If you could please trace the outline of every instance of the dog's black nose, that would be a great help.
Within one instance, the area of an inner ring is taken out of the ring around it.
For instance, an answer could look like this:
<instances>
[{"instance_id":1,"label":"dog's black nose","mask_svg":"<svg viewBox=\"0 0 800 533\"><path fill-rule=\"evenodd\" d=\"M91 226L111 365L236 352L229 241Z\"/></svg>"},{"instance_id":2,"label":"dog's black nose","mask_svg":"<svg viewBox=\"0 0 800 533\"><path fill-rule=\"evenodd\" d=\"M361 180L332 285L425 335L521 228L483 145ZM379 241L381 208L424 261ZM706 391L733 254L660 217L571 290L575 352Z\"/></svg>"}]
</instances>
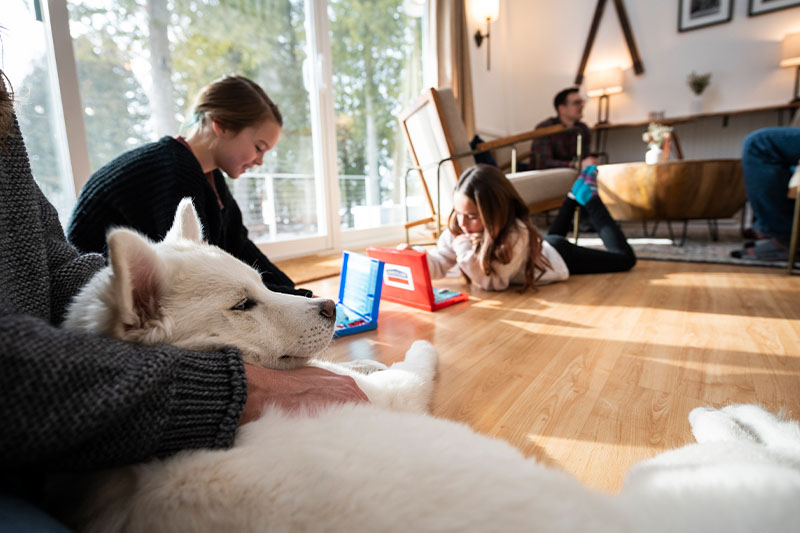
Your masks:
<instances>
[{"instance_id":1,"label":"dog's black nose","mask_svg":"<svg viewBox=\"0 0 800 533\"><path fill-rule=\"evenodd\" d=\"M320 301L318 305L320 310L319 312L323 317L331 319L336 316L336 308L335 303L329 299L325 299Z\"/></svg>"}]
</instances>

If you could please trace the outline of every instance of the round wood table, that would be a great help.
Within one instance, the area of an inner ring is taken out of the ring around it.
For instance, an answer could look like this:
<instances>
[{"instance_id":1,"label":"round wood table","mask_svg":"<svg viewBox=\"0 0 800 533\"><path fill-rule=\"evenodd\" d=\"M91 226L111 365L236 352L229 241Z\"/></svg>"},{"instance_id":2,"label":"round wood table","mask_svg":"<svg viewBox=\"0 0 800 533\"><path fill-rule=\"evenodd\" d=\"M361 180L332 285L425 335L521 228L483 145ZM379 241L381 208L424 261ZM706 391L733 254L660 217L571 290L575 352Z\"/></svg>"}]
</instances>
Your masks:
<instances>
[{"instance_id":1,"label":"round wood table","mask_svg":"<svg viewBox=\"0 0 800 533\"><path fill-rule=\"evenodd\" d=\"M637 162L602 165L598 166L598 193L615 220L640 221L707 219L729 218L742 208L747 200L740 161L736 159L716 159L712 160L683 160L652 164Z\"/></svg>"}]
</instances>

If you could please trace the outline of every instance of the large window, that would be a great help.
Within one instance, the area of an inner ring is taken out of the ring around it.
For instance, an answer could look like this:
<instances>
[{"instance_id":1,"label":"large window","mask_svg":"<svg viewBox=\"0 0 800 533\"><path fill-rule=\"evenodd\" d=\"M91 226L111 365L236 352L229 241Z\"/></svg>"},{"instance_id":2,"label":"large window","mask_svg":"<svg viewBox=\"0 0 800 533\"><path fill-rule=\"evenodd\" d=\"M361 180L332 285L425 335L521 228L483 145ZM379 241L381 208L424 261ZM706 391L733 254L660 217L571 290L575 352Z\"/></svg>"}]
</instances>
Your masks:
<instances>
[{"instance_id":1,"label":"large window","mask_svg":"<svg viewBox=\"0 0 800 533\"><path fill-rule=\"evenodd\" d=\"M406 152L396 116L422 90L422 72L421 63L423 2L395 0L328 0L328 13L330 23L334 98L339 176L341 228L361 228L403 222L402 178L406 165Z\"/></svg>"},{"instance_id":2,"label":"large window","mask_svg":"<svg viewBox=\"0 0 800 533\"><path fill-rule=\"evenodd\" d=\"M15 91L15 109L21 129L27 145L32 172L39 186L57 209L62 224L66 222L74 202L75 195L65 145L65 136L60 102L54 81L54 60L42 14L37 4L30 0L3 0L2 33L2 67L9 78Z\"/></svg>"},{"instance_id":3,"label":"large window","mask_svg":"<svg viewBox=\"0 0 800 533\"><path fill-rule=\"evenodd\" d=\"M91 171L95 170L123 152L166 135L178 135L189 118L193 98L205 84L226 73L238 73L256 80L279 106L285 119L282 139L261 166L229 182L255 242L281 242L313 239L306 251L346 244L341 232L378 227L396 227L402 223L402 175L408 162L396 115L421 92L423 16L425 0L181 0L50 0L49 4L66 3ZM39 46L39 56L19 63L33 66L16 74L20 87L47 87L47 49ZM36 154L32 156L53 161L36 175L53 183L64 183L55 155ZM16 4L28 26L35 24L34 0L3 0ZM41 104L25 116L58 112L43 89L36 97ZM54 131L41 118L27 126L26 140ZM61 201L67 213L75 192L66 189ZM329 165L320 164L326 153L336 154ZM333 127L325 128L325 116L332 117Z\"/></svg>"},{"instance_id":4,"label":"large window","mask_svg":"<svg viewBox=\"0 0 800 533\"><path fill-rule=\"evenodd\" d=\"M306 56L304 0L254 0L239 2L220 2L213 0L68 0L70 22L93 170L123 152L164 135L176 135L191 122L192 99L205 84L229 72L244 75L259 83L279 106L284 116L284 131L277 149L270 152L261 167L229 183L254 239L277 239L319 234L320 229L314 192L318 185L313 166L309 96L303 81L303 66Z\"/></svg>"}]
</instances>

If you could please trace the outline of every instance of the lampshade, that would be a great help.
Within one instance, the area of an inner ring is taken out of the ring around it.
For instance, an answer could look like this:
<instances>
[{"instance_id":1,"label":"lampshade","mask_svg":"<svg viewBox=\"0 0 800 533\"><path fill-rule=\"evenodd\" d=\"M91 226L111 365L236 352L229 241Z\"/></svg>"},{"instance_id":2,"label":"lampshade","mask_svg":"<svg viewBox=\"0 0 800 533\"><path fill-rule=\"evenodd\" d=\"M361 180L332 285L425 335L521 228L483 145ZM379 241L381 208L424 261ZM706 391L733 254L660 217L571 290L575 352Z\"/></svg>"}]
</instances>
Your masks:
<instances>
[{"instance_id":1,"label":"lampshade","mask_svg":"<svg viewBox=\"0 0 800 533\"><path fill-rule=\"evenodd\" d=\"M485 21L488 19L491 23L497 20L499 16L499 0L471 0L470 8L475 19L481 21Z\"/></svg>"},{"instance_id":2,"label":"lampshade","mask_svg":"<svg viewBox=\"0 0 800 533\"><path fill-rule=\"evenodd\" d=\"M589 97L613 94L622 92L623 78L623 73L621 67L615 67L607 69L592 72L588 72L585 77L586 81L586 89Z\"/></svg>"},{"instance_id":3,"label":"lampshade","mask_svg":"<svg viewBox=\"0 0 800 533\"><path fill-rule=\"evenodd\" d=\"M779 65L782 67L800 65L800 33L787 34L782 41L781 58Z\"/></svg>"}]
</instances>

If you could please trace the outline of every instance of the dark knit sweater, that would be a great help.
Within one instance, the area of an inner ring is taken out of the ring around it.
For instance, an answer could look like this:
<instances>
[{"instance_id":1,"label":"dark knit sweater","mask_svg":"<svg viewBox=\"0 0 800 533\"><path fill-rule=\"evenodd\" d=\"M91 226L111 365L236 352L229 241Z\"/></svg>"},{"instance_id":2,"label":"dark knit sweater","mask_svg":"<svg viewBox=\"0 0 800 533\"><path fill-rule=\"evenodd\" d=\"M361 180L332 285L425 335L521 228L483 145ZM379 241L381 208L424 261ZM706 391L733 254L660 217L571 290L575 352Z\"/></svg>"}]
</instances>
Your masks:
<instances>
[{"instance_id":1,"label":"dark knit sweater","mask_svg":"<svg viewBox=\"0 0 800 533\"><path fill-rule=\"evenodd\" d=\"M0 211L0 428L0 491L19 490L24 484L28 498L37 492L46 473L83 471L133 463L152 457L166 456L182 449L230 447L247 395L243 362L237 350L230 349L219 352L193 352L169 346L143 346L58 328L68 303L81 286L105 264L101 255L80 255L66 240L55 210L35 184L17 123L10 136L0 141Z\"/></svg>"},{"instance_id":2,"label":"dark knit sweater","mask_svg":"<svg viewBox=\"0 0 800 533\"><path fill-rule=\"evenodd\" d=\"M219 170L213 172L217 192L223 205L221 210L216 195L203 172L201 165L191 151L179 141L171 137L165 137L157 142L144 145L118 157L95 172L82 189L67 228L68 238L80 251L106 253L105 235L111 227L124 226L135 229L155 241L161 241L171 227L177 206L183 197L191 197L203 226L204 236L207 241L223 249L260 272L265 285L272 290L310 296L310 291L295 288L292 280L270 261L248 237L248 233L242 221L242 215Z\"/></svg>"}]
</instances>

